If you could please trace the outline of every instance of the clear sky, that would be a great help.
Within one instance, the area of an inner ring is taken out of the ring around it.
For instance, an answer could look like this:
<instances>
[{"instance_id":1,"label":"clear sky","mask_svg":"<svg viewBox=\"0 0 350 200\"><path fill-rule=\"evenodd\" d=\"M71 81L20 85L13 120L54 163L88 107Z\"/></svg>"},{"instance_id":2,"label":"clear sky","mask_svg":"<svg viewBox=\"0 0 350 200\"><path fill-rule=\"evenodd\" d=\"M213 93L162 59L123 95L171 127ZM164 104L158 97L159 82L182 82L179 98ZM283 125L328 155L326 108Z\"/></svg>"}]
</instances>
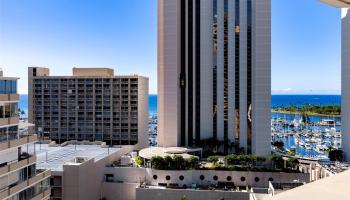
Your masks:
<instances>
[{"instance_id":1,"label":"clear sky","mask_svg":"<svg viewBox=\"0 0 350 200\"><path fill-rule=\"evenodd\" d=\"M156 93L157 45L157 0L0 0L0 65L4 70L5 75L20 77L19 88L20 93L27 93L27 66L49 66L53 75L70 75L72 67L113 67L117 74L138 74L150 77L150 93ZM339 93L340 89L340 11L336 9L320 3L316 0L272 0L273 4L272 31L273 48L272 71L272 93Z\"/></svg>"}]
</instances>

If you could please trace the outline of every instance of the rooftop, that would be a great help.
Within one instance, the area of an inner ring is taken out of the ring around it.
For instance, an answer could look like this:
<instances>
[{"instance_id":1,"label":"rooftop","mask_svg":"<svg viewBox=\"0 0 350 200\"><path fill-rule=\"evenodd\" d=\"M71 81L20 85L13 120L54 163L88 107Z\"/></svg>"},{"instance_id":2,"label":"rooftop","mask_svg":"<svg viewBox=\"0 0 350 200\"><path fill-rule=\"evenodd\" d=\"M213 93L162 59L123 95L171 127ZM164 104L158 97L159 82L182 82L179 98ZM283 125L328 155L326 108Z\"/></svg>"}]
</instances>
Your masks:
<instances>
[{"instance_id":1,"label":"rooftop","mask_svg":"<svg viewBox=\"0 0 350 200\"><path fill-rule=\"evenodd\" d=\"M348 190L350 187L350 170L345 172L337 174L321 180L311 183L305 185L279 194L273 197L272 200L296 200L294 199L302 200L315 199L319 200L346 199L350 199L350 193Z\"/></svg>"},{"instance_id":2,"label":"rooftop","mask_svg":"<svg viewBox=\"0 0 350 200\"><path fill-rule=\"evenodd\" d=\"M76 144L78 145L71 144L64 146L49 146L49 144L30 144L29 147L29 152L34 152L34 147L37 157L37 169L50 169L51 171L58 172L63 171L63 166L64 164L73 160L77 158L86 158L90 159L94 158L95 162L106 157L111 154L117 152L122 148L116 147L104 148L99 145L91 144L93 145ZM26 149L26 146L22 148Z\"/></svg>"},{"instance_id":3,"label":"rooftop","mask_svg":"<svg viewBox=\"0 0 350 200\"><path fill-rule=\"evenodd\" d=\"M143 158L147 159L151 159L153 157L158 156L163 157L163 158L167 156L180 155L184 158L187 159L193 156L188 153L196 152L200 152L203 150L201 149L189 149L181 147L171 147L167 148L161 147L150 147L148 148L142 149L139 153L139 155Z\"/></svg>"}]
</instances>

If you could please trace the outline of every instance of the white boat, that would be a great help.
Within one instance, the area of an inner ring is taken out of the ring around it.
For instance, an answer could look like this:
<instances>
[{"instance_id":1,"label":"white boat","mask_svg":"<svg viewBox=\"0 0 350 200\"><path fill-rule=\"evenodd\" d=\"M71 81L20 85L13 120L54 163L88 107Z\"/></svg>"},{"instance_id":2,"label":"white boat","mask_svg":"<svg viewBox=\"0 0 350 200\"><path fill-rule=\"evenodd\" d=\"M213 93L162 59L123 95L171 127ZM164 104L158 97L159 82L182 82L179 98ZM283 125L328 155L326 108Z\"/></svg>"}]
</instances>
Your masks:
<instances>
[{"instance_id":1,"label":"white boat","mask_svg":"<svg viewBox=\"0 0 350 200\"><path fill-rule=\"evenodd\" d=\"M312 150L312 148L310 144L306 143L305 146L306 149L308 150Z\"/></svg>"}]
</instances>

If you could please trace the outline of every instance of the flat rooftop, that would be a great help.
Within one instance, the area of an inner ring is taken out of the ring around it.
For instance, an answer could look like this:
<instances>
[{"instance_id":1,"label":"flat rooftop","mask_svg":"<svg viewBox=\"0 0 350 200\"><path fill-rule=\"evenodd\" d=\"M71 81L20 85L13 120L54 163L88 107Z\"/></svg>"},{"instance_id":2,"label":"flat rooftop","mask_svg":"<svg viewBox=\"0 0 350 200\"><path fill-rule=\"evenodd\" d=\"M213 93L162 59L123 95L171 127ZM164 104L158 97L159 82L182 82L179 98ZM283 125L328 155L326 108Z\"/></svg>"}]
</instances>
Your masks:
<instances>
[{"instance_id":1,"label":"flat rooftop","mask_svg":"<svg viewBox=\"0 0 350 200\"><path fill-rule=\"evenodd\" d=\"M349 190L350 186L350 171L346 171L341 173L305 185L279 194L273 197L271 200L307 200L311 199L324 200L346 200L350 199L350 194Z\"/></svg>"},{"instance_id":2,"label":"flat rooftop","mask_svg":"<svg viewBox=\"0 0 350 200\"><path fill-rule=\"evenodd\" d=\"M29 152L34 152L34 146L37 158L37 169L49 169L54 172L63 172L63 165L67 162L72 160L78 157L89 158L89 159L94 158L95 162L104 158L120 150L122 148L118 147L103 148L99 145L90 145L76 144L78 145L71 144L64 146L59 146L51 147L47 144L29 144L28 147ZM26 151L27 146L21 147ZM39 149L41 145L41 150Z\"/></svg>"}]
</instances>

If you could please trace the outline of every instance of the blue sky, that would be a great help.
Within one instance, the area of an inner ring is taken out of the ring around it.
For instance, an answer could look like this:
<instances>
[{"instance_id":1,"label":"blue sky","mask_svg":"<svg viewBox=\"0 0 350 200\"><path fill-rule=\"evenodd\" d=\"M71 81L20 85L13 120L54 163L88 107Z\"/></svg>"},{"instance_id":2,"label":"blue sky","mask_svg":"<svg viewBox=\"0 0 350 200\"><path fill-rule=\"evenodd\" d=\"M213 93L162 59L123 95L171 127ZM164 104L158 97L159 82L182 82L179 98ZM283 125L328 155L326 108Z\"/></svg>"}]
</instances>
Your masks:
<instances>
[{"instance_id":1,"label":"blue sky","mask_svg":"<svg viewBox=\"0 0 350 200\"><path fill-rule=\"evenodd\" d=\"M71 74L71 67L113 67L117 74L138 74L150 77L150 93L156 93L157 57L157 0L0 0L0 65L4 70L5 75L21 77L19 91L27 94L27 66L49 66L52 74L61 75ZM272 93L339 93L340 89L340 11L336 9L320 3L316 0L272 0L273 4L272 31L273 44L272 75Z\"/></svg>"}]
</instances>

